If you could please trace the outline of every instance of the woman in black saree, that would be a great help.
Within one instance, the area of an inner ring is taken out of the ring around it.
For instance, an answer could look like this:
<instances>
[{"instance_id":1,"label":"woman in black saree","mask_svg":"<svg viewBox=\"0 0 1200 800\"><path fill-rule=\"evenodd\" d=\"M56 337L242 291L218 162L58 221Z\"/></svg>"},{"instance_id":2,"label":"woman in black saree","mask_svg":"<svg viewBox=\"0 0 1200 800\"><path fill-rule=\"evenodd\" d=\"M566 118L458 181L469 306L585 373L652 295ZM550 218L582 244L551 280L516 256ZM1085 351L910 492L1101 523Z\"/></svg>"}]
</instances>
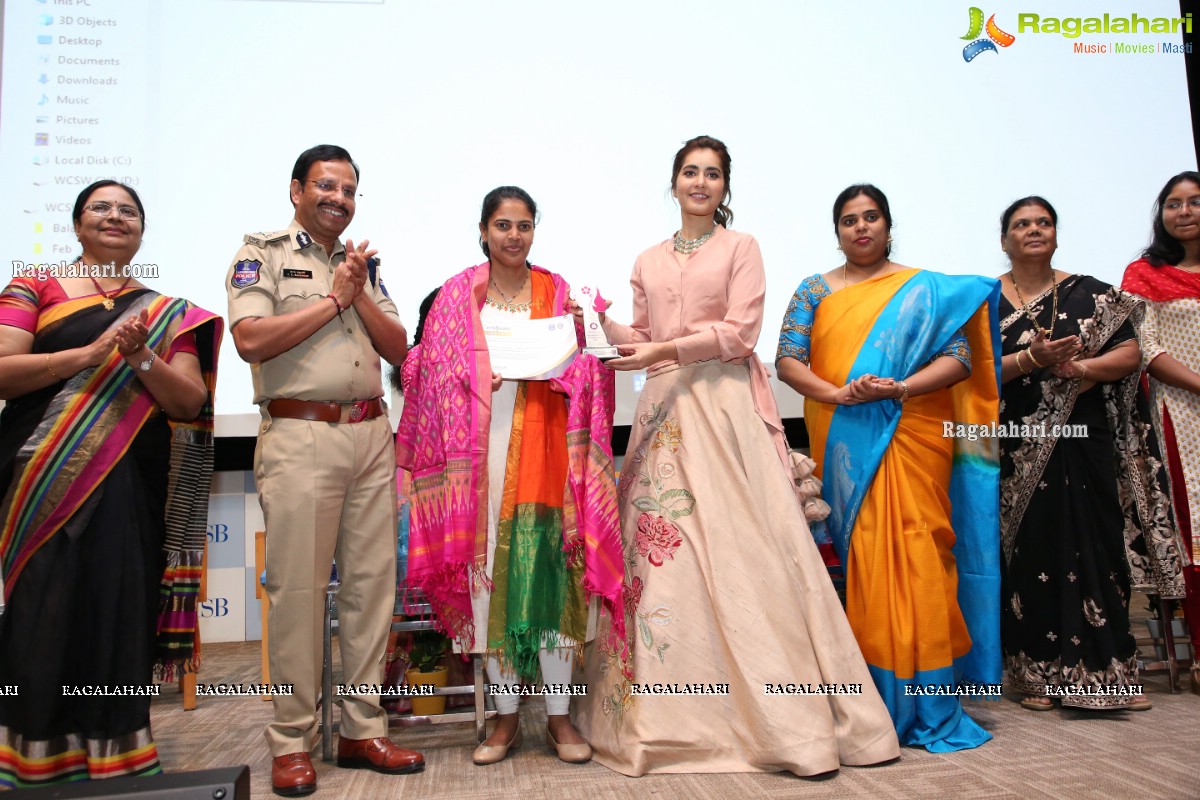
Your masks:
<instances>
[{"instance_id":1,"label":"woman in black saree","mask_svg":"<svg viewBox=\"0 0 1200 800\"><path fill-rule=\"evenodd\" d=\"M184 301L161 296L137 282L129 265L141 243L145 214L135 191L114 181L99 181L80 193L72 215L83 252L78 261L15 278L0 294L0 396L8 400L0 419L0 560L6 608L0 618L0 684L17 687L17 694L0 696L0 789L160 771L148 719L154 667L164 679L194 659L195 603L205 531L212 442L212 396L222 320Z\"/></svg>"},{"instance_id":2,"label":"woman in black saree","mask_svg":"<svg viewBox=\"0 0 1200 800\"><path fill-rule=\"evenodd\" d=\"M1032 710L1050 710L1056 697L1066 706L1091 709L1149 709L1149 701L1142 697L1128 607L1131 587L1182 585L1178 554L1157 467L1148 457L1145 425L1140 425L1134 403L1140 355L1132 324L1140 311L1141 301L1094 278L1055 270L1050 263L1057 246L1057 214L1044 198L1030 197L1015 201L1001 216L1001 243L1013 266L1001 279L1002 389L1001 416L1001 541L1005 567L1002 572L1001 637L1010 688L1023 695L1022 705ZM1125 530L1140 532L1127 548Z\"/></svg>"}]
</instances>

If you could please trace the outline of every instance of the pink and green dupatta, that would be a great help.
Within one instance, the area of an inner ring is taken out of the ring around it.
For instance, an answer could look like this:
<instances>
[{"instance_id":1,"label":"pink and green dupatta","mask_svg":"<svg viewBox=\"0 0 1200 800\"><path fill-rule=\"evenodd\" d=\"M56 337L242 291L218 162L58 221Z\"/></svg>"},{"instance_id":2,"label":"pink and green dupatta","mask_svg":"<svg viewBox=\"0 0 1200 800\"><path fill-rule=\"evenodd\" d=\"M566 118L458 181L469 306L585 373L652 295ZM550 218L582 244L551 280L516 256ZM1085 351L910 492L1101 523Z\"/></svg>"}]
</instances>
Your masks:
<instances>
[{"instance_id":1,"label":"pink and green dupatta","mask_svg":"<svg viewBox=\"0 0 1200 800\"><path fill-rule=\"evenodd\" d=\"M411 350L402 371L405 403L397 438L398 465L412 474L413 487L407 586L421 591L434 608L440 627L468 647L475 637L471 605L471 588L486 585L488 490L487 458L491 405L491 366L479 313L486 296L490 265L485 262L452 278L442 288L427 317L422 342ZM600 597L614 622L614 636L624 642L623 565L611 446L614 376L593 357L580 355L552 386L567 396L566 444L569 464L563 494L563 548L572 564L582 558L582 585L586 592ZM553 316L566 313L568 287L561 278L534 266L553 280Z\"/></svg>"}]
</instances>

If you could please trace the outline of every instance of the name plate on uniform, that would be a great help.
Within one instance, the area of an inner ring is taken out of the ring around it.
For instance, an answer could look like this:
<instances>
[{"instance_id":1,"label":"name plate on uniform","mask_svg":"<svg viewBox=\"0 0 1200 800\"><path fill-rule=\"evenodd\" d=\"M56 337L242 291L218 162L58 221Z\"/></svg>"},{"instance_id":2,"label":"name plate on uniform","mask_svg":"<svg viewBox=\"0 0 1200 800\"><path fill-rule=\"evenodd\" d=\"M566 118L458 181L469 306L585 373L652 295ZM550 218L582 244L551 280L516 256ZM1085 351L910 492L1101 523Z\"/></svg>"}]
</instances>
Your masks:
<instances>
[{"instance_id":1,"label":"name plate on uniform","mask_svg":"<svg viewBox=\"0 0 1200 800\"><path fill-rule=\"evenodd\" d=\"M560 376L575 358L578 351L573 315L564 316L544 319L516 319L500 322L485 322L483 328L488 347L492 370L507 380L544 380Z\"/></svg>"}]
</instances>

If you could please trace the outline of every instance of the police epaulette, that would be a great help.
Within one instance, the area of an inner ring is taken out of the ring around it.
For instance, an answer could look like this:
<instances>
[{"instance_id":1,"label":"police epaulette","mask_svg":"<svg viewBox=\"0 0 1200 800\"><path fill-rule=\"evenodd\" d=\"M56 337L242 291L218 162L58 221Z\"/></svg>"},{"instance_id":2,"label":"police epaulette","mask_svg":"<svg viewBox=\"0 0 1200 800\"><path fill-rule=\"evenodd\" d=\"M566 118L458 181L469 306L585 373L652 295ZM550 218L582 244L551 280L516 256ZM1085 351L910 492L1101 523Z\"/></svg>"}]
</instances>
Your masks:
<instances>
[{"instance_id":1,"label":"police epaulette","mask_svg":"<svg viewBox=\"0 0 1200 800\"><path fill-rule=\"evenodd\" d=\"M265 247L268 243L288 239L289 233L287 229L268 233L249 233L244 235L244 243L260 247Z\"/></svg>"}]
</instances>

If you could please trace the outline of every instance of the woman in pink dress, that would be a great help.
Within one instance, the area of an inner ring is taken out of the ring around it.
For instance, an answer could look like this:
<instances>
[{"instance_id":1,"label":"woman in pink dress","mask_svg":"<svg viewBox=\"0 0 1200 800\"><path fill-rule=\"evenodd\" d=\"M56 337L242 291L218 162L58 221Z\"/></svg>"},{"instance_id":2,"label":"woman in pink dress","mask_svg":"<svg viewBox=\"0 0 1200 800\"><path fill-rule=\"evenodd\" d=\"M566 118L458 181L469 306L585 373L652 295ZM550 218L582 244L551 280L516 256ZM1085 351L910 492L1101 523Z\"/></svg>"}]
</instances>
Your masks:
<instances>
[{"instance_id":1,"label":"woman in pink dress","mask_svg":"<svg viewBox=\"0 0 1200 800\"><path fill-rule=\"evenodd\" d=\"M826 773L847 765L877 764L898 757L896 732L872 681L805 521L789 471L782 426L764 367L754 352L762 321L765 278L759 246L752 236L728 230L730 157L723 142L698 136L677 152L672 171L672 191L681 208L681 230L638 256L632 275L634 314L628 327L606 317L603 328L623 356L607 363L616 370L648 370L618 487L626 573L626 625L632 641L629 654L616 651L601 634L587 650L588 698L579 707L579 727L600 763L630 776L649 773L789 771L802 776Z\"/></svg>"}]
</instances>

